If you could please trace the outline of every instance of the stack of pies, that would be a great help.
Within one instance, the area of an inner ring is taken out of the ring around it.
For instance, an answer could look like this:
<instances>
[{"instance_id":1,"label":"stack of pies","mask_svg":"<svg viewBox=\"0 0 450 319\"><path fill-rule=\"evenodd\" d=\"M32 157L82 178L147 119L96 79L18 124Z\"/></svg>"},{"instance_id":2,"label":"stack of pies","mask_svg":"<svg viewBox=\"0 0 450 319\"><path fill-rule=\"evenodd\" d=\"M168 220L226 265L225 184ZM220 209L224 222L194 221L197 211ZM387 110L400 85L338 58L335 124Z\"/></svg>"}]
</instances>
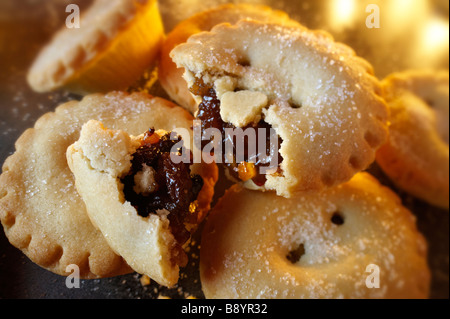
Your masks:
<instances>
[{"instance_id":1,"label":"stack of pies","mask_svg":"<svg viewBox=\"0 0 450 319\"><path fill-rule=\"evenodd\" d=\"M16 141L16 152L5 161L0 179L0 218L9 241L39 266L64 276L68 265L77 264L84 279L118 276L134 271L147 276L164 286L173 287L179 281L179 270L189 262L185 250L194 233L205 223L201 236L200 275L205 298L428 298L430 277L427 261L427 243L417 229L414 215L402 205L398 196L365 171L376 161L397 186L434 205L448 208L448 72L411 71L377 80L371 65L346 45L336 42L327 32L310 30L285 14L262 5L226 5L194 15L165 36L156 0L97 0L84 16L87 28L61 30L42 51L29 71L29 85L39 93L59 89L85 94L80 101L67 102L41 118ZM172 101L139 92L126 92L152 65L158 65L160 83ZM212 206L221 166L234 185ZM368 269L377 269L383 279L379 287L367 284Z\"/></svg>"}]
</instances>

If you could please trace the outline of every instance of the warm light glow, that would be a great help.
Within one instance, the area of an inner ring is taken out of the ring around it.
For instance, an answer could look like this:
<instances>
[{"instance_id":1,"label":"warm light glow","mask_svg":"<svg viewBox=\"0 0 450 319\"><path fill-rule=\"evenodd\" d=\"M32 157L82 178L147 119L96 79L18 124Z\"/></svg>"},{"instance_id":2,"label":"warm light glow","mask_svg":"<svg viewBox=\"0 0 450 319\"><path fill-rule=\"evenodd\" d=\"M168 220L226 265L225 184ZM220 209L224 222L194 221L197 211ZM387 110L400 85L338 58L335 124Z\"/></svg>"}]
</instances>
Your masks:
<instances>
[{"instance_id":1,"label":"warm light glow","mask_svg":"<svg viewBox=\"0 0 450 319\"><path fill-rule=\"evenodd\" d=\"M411 51L414 52L412 60L417 67L424 67L431 68L439 66L445 59L448 59L449 49L449 21L439 17L432 17L423 23L420 30L419 36L414 49Z\"/></svg>"},{"instance_id":2,"label":"warm light glow","mask_svg":"<svg viewBox=\"0 0 450 319\"><path fill-rule=\"evenodd\" d=\"M335 28L343 28L351 25L354 21L355 17L357 2L356 0L332 0L330 4L329 12L331 25Z\"/></svg>"},{"instance_id":3,"label":"warm light glow","mask_svg":"<svg viewBox=\"0 0 450 319\"><path fill-rule=\"evenodd\" d=\"M396 15L397 15L397 19L404 19L405 17L409 17L412 15L416 16L416 15L420 14L420 8L423 7L424 3L426 3L426 1L422 0L415 0L415 3L410 0L390 0L388 4L390 5L389 10Z\"/></svg>"},{"instance_id":4,"label":"warm light glow","mask_svg":"<svg viewBox=\"0 0 450 319\"><path fill-rule=\"evenodd\" d=\"M441 50L444 48L448 48L449 44L449 22L443 20L439 18L432 18L426 25L424 29L423 36L423 45L425 49L430 52L433 52L437 50Z\"/></svg>"},{"instance_id":5,"label":"warm light glow","mask_svg":"<svg viewBox=\"0 0 450 319\"><path fill-rule=\"evenodd\" d=\"M393 38L406 33L410 35L419 30L424 22L424 18L430 14L431 7L430 6L430 2L426 0L389 0L383 7L383 17L385 32L386 37L392 36Z\"/></svg>"}]
</instances>

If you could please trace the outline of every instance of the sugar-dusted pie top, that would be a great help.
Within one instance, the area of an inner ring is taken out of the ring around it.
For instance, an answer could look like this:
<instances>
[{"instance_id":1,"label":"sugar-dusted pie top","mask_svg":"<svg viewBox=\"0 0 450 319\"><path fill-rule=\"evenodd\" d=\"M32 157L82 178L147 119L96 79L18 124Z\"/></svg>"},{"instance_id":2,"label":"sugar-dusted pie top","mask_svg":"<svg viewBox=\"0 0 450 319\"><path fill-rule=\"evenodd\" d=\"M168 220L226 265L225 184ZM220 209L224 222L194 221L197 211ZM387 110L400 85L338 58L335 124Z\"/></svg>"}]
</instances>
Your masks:
<instances>
[{"instance_id":1,"label":"sugar-dusted pie top","mask_svg":"<svg viewBox=\"0 0 450 319\"><path fill-rule=\"evenodd\" d=\"M261 298L330 299L427 298L429 293L430 273L427 263L427 245L424 238L417 229L415 217L401 203L400 199L389 189L383 186L369 174L361 173L356 175L348 182L323 192L310 192L288 199L268 193L255 192L235 185L228 190L211 212L203 230L200 257L200 271L203 292L207 298L231 299L236 298ZM370 288L375 270L376 266L380 279L379 288Z\"/></svg>"},{"instance_id":2,"label":"sugar-dusted pie top","mask_svg":"<svg viewBox=\"0 0 450 319\"><path fill-rule=\"evenodd\" d=\"M283 176L269 176L265 188L276 190L279 195L288 196L299 190L317 189L338 184L350 179L354 174L366 168L374 161L376 149L386 141L388 112L386 104L380 96L381 92L379 81L374 77L371 65L346 45L335 42L329 34L321 31L312 31L303 26L295 27L282 26L274 23L262 23L255 21L242 21L234 25L222 24L209 31L191 37L188 42L177 47L172 51L171 56L178 66L186 69L185 77L190 87L199 79L215 88L220 100L228 91L256 91L268 96L268 102L261 112L262 118L274 128L283 141L279 150L284 159L281 165ZM224 83L234 83L225 89L220 85ZM202 97L196 96L199 102Z\"/></svg>"}]
</instances>

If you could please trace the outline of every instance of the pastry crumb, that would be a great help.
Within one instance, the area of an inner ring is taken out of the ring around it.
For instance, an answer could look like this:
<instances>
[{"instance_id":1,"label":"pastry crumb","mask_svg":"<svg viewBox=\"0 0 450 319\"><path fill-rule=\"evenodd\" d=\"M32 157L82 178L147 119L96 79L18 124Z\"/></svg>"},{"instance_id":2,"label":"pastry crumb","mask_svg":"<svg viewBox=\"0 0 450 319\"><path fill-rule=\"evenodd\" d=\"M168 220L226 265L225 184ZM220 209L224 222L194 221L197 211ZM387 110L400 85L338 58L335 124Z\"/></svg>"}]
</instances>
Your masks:
<instances>
[{"instance_id":1,"label":"pastry crumb","mask_svg":"<svg viewBox=\"0 0 450 319\"><path fill-rule=\"evenodd\" d=\"M237 127L244 127L253 122L259 122L262 110L268 103L268 99L266 95L260 92L246 91L239 91L237 92L227 92L222 95L220 112L221 116L224 121L232 124Z\"/></svg>"},{"instance_id":2,"label":"pastry crumb","mask_svg":"<svg viewBox=\"0 0 450 319\"><path fill-rule=\"evenodd\" d=\"M149 286L151 284L151 280L147 275L143 275L142 277L141 275L140 282L142 286Z\"/></svg>"}]
</instances>

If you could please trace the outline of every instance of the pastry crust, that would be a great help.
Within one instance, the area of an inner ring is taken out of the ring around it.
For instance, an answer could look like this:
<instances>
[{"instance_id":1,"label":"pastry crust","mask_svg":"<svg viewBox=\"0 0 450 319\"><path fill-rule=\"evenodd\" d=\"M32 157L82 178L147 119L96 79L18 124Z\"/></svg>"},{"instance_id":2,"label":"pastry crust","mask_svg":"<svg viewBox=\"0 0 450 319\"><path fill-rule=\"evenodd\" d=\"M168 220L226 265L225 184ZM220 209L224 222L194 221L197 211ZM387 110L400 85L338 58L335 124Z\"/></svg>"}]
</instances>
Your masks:
<instances>
[{"instance_id":1,"label":"pastry crust","mask_svg":"<svg viewBox=\"0 0 450 319\"><path fill-rule=\"evenodd\" d=\"M27 78L30 85L36 92L45 92L63 88L73 92L82 94L104 92L120 89L125 89L136 81L155 61L165 35L156 0L95 0L92 6L81 16L80 28L71 29L64 27L57 33L49 44L42 50L30 69Z\"/></svg>"},{"instance_id":2,"label":"pastry crust","mask_svg":"<svg viewBox=\"0 0 450 319\"><path fill-rule=\"evenodd\" d=\"M213 28L211 32L205 32L191 37L186 44L179 45L170 53L177 65L186 69L185 77L190 87L194 86L199 79L216 90L219 100L226 92L243 91L253 91L265 94L269 102L260 115L266 123L272 126L282 140L280 153L283 158L281 165L282 174L268 175L264 188L256 186L252 181L246 182L246 187L265 190L276 190L278 195L288 197L299 191L318 190L348 181L354 174L367 168L375 160L375 152L387 139L388 108L381 96L380 84L373 74L372 68L368 62L356 56L354 51L345 45L334 42L331 36L321 31L312 31L302 27L287 27L272 23L262 23L255 21L242 21L235 25L223 24ZM232 87L223 88L223 83L233 83ZM198 104L202 97L196 96Z\"/></svg>"},{"instance_id":3,"label":"pastry crust","mask_svg":"<svg viewBox=\"0 0 450 319\"><path fill-rule=\"evenodd\" d=\"M183 21L174 28L167 36L161 50L159 65L159 79L161 84L172 100L184 107L193 114L196 112L198 106L196 102L189 91L188 86L183 77L184 69L178 67L172 60L169 53L178 45L187 41L190 36L205 31L209 31L216 25L227 22L233 24L244 19L251 19L266 22L276 22L289 25L297 25L298 23L290 19L288 15L282 11L274 10L267 6L263 5L241 4L225 4L209 10L201 12Z\"/></svg>"},{"instance_id":4,"label":"pastry crust","mask_svg":"<svg viewBox=\"0 0 450 319\"><path fill-rule=\"evenodd\" d=\"M61 275L68 275L65 268L71 264L79 265L81 278L94 278L114 276L133 271L121 257L114 253L100 232L92 224L86 212L85 206L75 187L75 181L66 161L66 149L78 139L82 125L90 119L95 119L101 121L111 128L124 130L130 134L139 135L153 125L169 131L191 122L191 115L183 109L165 100L138 93L130 95L118 91L104 95L96 94L87 96L81 101L72 101L58 107L55 112L43 115L37 122L34 128L28 130L16 141L16 152L5 161L0 179L0 217L5 233L12 245L20 249L34 262L42 267Z\"/></svg>"},{"instance_id":5,"label":"pastry crust","mask_svg":"<svg viewBox=\"0 0 450 319\"><path fill-rule=\"evenodd\" d=\"M419 198L442 208L449 208L449 71L430 71L412 70L404 72L392 74L383 81L384 96L391 110L389 141L377 152L377 162L383 170L398 187Z\"/></svg>"},{"instance_id":6,"label":"pastry crust","mask_svg":"<svg viewBox=\"0 0 450 319\"><path fill-rule=\"evenodd\" d=\"M67 158L69 166L74 174L77 189L86 205L88 214L93 224L100 230L111 247L118 255L122 256L135 271L148 276L163 286L173 287L178 281L179 273L179 265L174 261L179 253L176 249L177 243L171 231L166 211L159 211L146 217L141 217L133 206L126 200L121 179L127 175L131 168L131 159L137 148L141 146L143 135L137 137L129 136L126 132L106 129L100 122L90 121L82 127L80 139L67 149ZM213 165L206 165L210 168L202 171L204 182L201 192L203 197L210 200L201 202L198 208L201 212L200 216L206 216L214 192L213 190L217 176ZM193 164L199 166L202 164Z\"/></svg>"},{"instance_id":7,"label":"pastry crust","mask_svg":"<svg viewBox=\"0 0 450 319\"><path fill-rule=\"evenodd\" d=\"M360 172L349 182L323 192L310 192L288 199L271 194L252 191L236 185L231 188L212 210L203 231L200 256L200 273L203 291L207 298L233 299L238 298L296 298L328 299L341 298L360 299L375 298L428 298L430 284L430 273L427 263L427 250L426 241L416 228L415 217L402 205L400 200L394 193L368 174ZM376 284L374 268L367 268L371 265L377 266L379 271L379 288L370 289L367 284Z\"/></svg>"}]
</instances>

